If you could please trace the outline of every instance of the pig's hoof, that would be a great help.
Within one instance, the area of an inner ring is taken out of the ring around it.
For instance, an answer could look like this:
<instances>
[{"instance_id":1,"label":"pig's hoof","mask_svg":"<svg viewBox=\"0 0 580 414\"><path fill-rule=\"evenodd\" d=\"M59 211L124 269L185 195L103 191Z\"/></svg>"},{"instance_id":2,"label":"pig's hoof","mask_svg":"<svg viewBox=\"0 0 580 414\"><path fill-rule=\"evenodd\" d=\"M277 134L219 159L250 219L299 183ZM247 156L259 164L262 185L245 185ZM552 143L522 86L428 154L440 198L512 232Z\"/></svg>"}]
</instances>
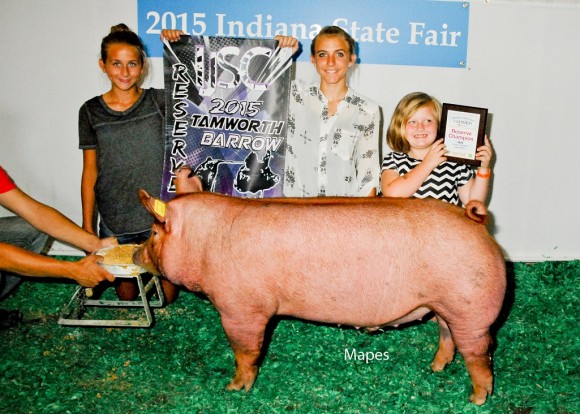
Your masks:
<instances>
[{"instance_id":1,"label":"pig's hoof","mask_svg":"<svg viewBox=\"0 0 580 414\"><path fill-rule=\"evenodd\" d=\"M237 383L233 380L228 384L227 389L231 391L238 391L242 389L243 385L242 383Z\"/></svg>"},{"instance_id":2,"label":"pig's hoof","mask_svg":"<svg viewBox=\"0 0 580 414\"><path fill-rule=\"evenodd\" d=\"M446 362L436 361L434 360L430 365L433 372L439 372L443 371L447 364Z\"/></svg>"},{"instance_id":3,"label":"pig's hoof","mask_svg":"<svg viewBox=\"0 0 580 414\"><path fill-rule=\"evenodd\" d=\"M475 385L472 393L469 399L471 402L477 405L481 405L484 404L488 395L491 395L492 391L492 386L490 385L485 385L487 386L475 387Z\"/></svg>"},{"instance_id":4,"label":"pig's hoof","mask_svg":"<svg viewBox=\"0 0 580 414\"><path fill-rule=\"evenodd\" d=\"M439 372L441 371L448 365L453 361L454 355L452 354L448 355L444 355L442 352L438 352L431 363L430 366L433 372Z\"/></svg>"},{"instance_id":5,"label":"pig's hoof","mask_svg":"<svg viewBox=\"0 0 580 414\"><path fill-rule=\"evenodd\" d=\"M433 372L440 372L444 370L446 366L450 364L452 362L453 358L449 359L445 358L446 359L440 358L434 358L430 366Z\"/></svg>"},{"instance_id":6,"label":"pig's hoof","mask_svg":"<svg viewBox=\"0 0 580 414\"><path fill-rule=\"evenodd\" d=\"M249 380L245 381L241 379L234 377L230 383L228 384L227 389L233 391L240 391L243 387L247 393L252 387L254 382L254 380Z\"/></svg>"},{"instance_id":7,"label":"pig's hoof","mask_svg":"<svg viewBox=\"0 0 580 414\"><path fill-rule=\"evenodd\" d=\"M478 395L472 394L471 395L469 399L471 402L477 405L482 405L485 403L487 396L487 394L482 395Z\"/></svg>"}]
</instances>

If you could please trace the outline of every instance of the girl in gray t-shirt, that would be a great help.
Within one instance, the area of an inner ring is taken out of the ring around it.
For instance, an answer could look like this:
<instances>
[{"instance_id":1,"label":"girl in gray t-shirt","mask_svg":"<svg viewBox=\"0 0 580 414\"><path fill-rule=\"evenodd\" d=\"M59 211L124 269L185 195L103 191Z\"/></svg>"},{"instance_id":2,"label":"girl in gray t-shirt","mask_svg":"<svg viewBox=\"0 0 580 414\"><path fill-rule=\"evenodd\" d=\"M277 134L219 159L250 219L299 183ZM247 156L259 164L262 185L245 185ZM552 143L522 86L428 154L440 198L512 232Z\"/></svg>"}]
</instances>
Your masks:
<instances>
[{"instance_id":1,"label":"girl in gray t-shirt","mask_svg":"<svg viewBox=\"0 0 580 414\"><path fill-rule=\"evenodd\" d=\"M99 65L111 82L111 89L102 95L94 97L83 104L79 112L79 148L83 150L83 168L81 190L83 217L83 228L95 235L94 220L98 215L98 233L100 237L115 236L121 244L132 243L141 243L148 238L153 220L151 216L139 203L138 190L143 189L156 197L160 194L164 155L164 91L157 89L141 89L140 84L146 63L143 45L139 37L124 24L113 26L110 33L102 41ZM117 295L124 300L133 300L138 296L137 287L131 278L116 282ZM172 302L176 297L175 287L164 280L164 288L168 302Z\"/></svg>"}]
</instances>

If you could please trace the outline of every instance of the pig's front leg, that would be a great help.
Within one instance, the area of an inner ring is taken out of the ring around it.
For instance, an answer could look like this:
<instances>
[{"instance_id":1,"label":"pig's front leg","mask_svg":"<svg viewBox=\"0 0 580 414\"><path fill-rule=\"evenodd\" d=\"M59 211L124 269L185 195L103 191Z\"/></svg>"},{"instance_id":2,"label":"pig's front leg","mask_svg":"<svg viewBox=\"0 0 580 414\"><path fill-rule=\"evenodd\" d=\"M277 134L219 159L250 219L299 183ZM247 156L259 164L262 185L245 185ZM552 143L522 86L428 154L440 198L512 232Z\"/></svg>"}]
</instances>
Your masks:
<instances>
[{"instance_id":1,"label":"pig's front leg","mask_svg":"<svg viewBox=\"0 0 580 414\"><path fill-rule=\"evenodd\" d=\"M230 390L241 390L243 386L247 392L252 386L258 373L258 365L266 327L269 318L259 315L247 315L242 321L237 314L235 320L222 316L222 325L235 355L236 369L235 375L227 387Z\"/></svg>"}]
</instances>

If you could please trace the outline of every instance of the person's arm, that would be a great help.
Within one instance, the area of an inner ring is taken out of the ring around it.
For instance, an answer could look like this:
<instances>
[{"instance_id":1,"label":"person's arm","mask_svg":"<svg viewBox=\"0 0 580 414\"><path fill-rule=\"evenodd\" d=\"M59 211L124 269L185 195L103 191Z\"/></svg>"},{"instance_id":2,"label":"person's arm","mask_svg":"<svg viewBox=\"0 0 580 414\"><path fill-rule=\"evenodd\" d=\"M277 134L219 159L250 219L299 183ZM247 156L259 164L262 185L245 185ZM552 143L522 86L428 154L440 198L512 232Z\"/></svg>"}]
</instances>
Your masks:
<instances>
[{"instance_id":1,"label":"person's arm","mask_svg":"<svg viewBox=\"0 0 580 414\"><path fill-rule=\"evenodd\" d=\"M0 243L0 269L26 276L43 277L62 277L74 280L81 285L87 287L94 287L104 280L114 281L115 277L100 266L97 262L103 259L101 256L92 255L75 262L66 261L62 261L46 256L40 255L6 243Z\"/></svg>"},{"instance_id":2,"label":"person's arm","mask_svg":"<svg viewBox=\"0 0 580 414\"><path fill-rule=\"evenodd\" d=\"M442 140L438 140L434 142L422 162L406 174L401 177L395 170L383 170L381 177L381 189L383 196L392 197L409 198L417 191L436 167L446 160L445 153L445 147Z\"/></svg>"},{"instance_id":3,"label":"person's arm","mask_svg":"<svg viewBox=\"0 0 580 414\"><path fill-rule=\"evenodd\" d=\"M57 210L34 199L22 191L17 187L5 193L0 194L0 204L25 220L37 229L59 240L70 244L89 252L93 252L101 248L117 244L115 238L100 239L93 234L87 232L81 228Z\"/></svg>"},{"instance_id":4,"label":"person's arm","mask_svg":"<svg viewBox=\"0 0 580 414\"><path fill-rule=\"evenodd\" d=\"M89 233L96 234L94 227L95 208L96 204L95 187L98 172L97 161L97 153L95 149L87 149L83 151L83 166L81 182L82 223L82 227Z\"/></svg>"},{"instance_id":5,"label":"person's arm","mask_svg":"<svg viewBox=\"0 0 580 414\"><path fill-rule=\"evenodd\" d=\"M429 165L424 162L422 162L406 174L401 176L397 171L389 169L383 170L381 177L381 188L383 196L388 197L408 198L413 196L425 181L433 170Z\"/></svg>"},{"instance_id":6,"label":"person's arm","mask_svg":"<svg viewBox=\"0 0 580 414\"><path fill-rule=\"evenodd\" d=\"M491 172L490 165L493 152L490 142L486 134L484 138L484 145L479 147L476 152L476 159L482 162L475 176L470 182L459 188L459 194L461 202L465 205L472 200L478 200L485 203L488 194Z\"/></svg>"}]
</instances>

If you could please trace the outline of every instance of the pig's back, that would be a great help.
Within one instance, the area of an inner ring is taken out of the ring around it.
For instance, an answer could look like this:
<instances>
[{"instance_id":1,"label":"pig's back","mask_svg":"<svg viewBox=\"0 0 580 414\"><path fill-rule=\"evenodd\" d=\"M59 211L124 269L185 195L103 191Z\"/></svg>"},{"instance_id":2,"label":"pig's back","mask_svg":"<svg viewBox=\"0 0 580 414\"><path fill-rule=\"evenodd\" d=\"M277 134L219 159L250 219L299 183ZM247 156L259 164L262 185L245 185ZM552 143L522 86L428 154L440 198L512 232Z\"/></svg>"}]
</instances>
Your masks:
<instances>
[{"instance_id":1,"label":"pig's back","mask_svg":"<svg viewBox=\"0 0 580 414\"><path fill-rule=\"evenodd\" d=\"M477 269L493 269L497 264L499 249L484 227L465 217L463 209L435 200L370 198L354 199L329 198L313 200L273 199L264 201L234 200L227 210L231 220L224 235L235 263L226 264L222 271L237 280L230 280L237 286L244 286L249 292L262 291L268 296L277 298L281 314L286 306L292 309L292 315L309 319L326 320L321 310L328 313L329 323L336 314L344 315L343 323L349 323L348 314L356 315L359 322L361 309L373 309L364 323L377 324L387 322L379 319L388 314L404 314L418 306L442 300L450 289L464 292L469 298L484 294L478 286L488 286L497 276L492 272L480 272L477 283L473 283L475 276L468 279L460 277ZM415 298L402 304L398 297ZM317 308L316 315L310 313Z\"/></svg>"}]
</instances>

